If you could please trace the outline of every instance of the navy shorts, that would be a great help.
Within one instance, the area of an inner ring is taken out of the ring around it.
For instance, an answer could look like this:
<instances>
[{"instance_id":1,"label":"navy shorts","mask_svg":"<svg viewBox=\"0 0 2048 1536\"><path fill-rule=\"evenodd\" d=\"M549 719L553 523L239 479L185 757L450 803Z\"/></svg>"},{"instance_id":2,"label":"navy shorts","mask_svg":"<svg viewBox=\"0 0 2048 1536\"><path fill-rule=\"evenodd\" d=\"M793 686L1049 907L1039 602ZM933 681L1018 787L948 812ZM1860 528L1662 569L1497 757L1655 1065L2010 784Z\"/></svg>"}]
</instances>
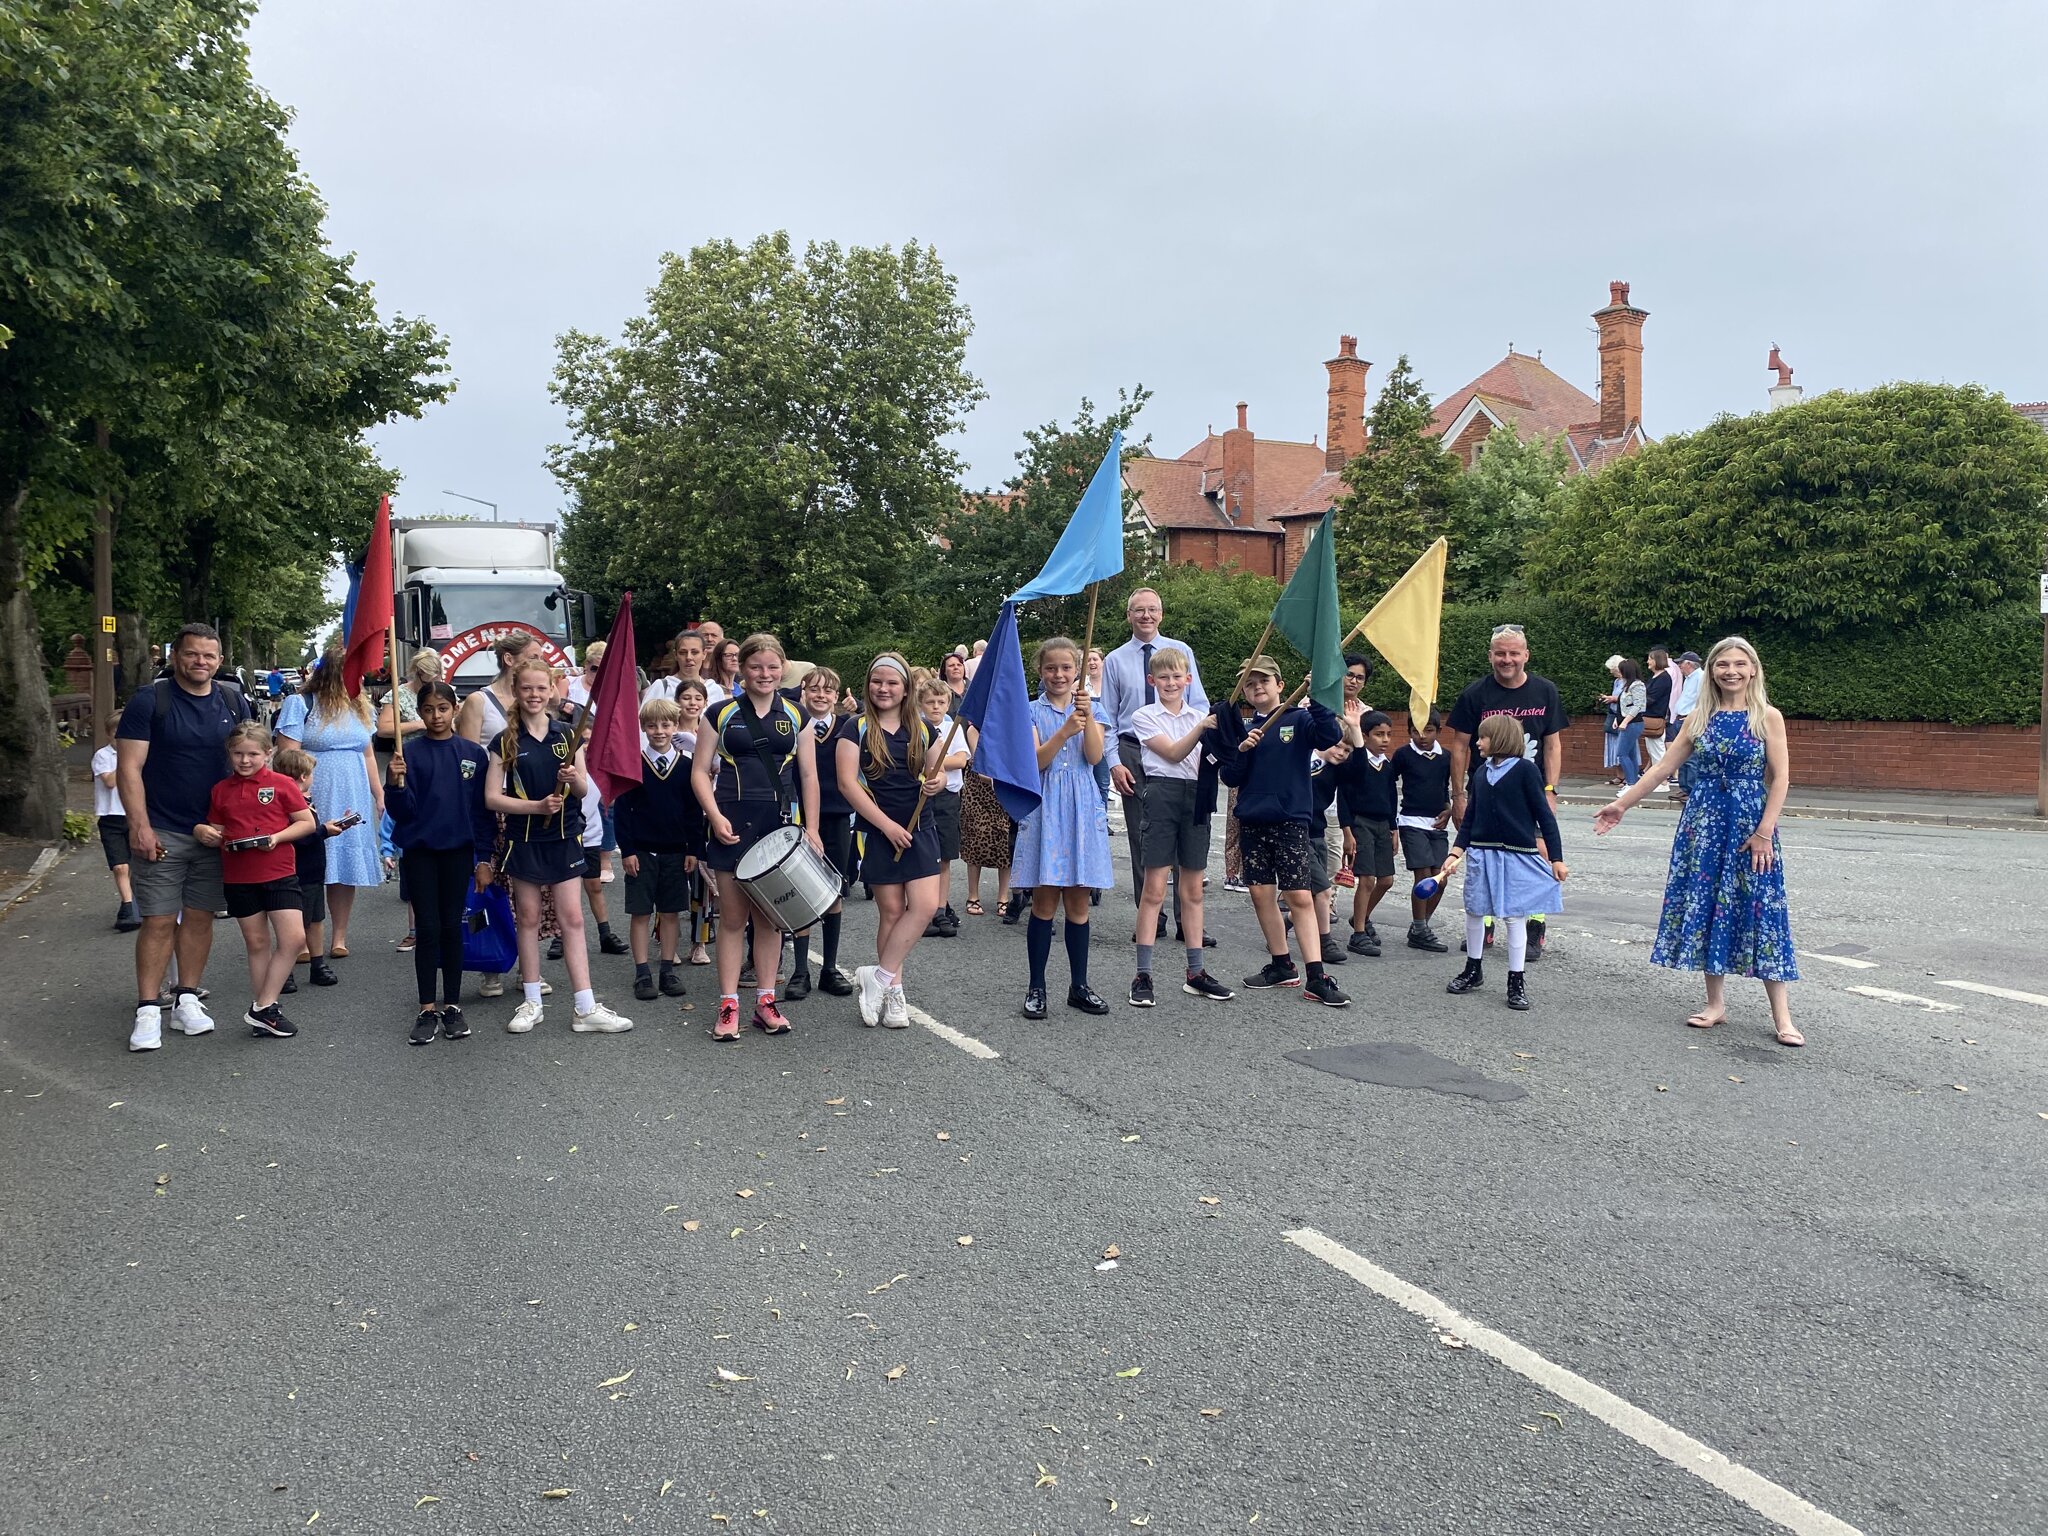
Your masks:
<instances>
[{"instance_id":1,"label":"navy shorts","mask_svg":"<svg viewBox=\"0 0 2048 1536\"><path fill-rule=\"evenodd\" d=\"M646 916L658 913L682 913L689 908L689 876L685 871L686 855L681 848L658 850L640 850L637 855L639 873L625 876L626 910L629 916Z\"/></svg>"},{"instance_id":2,"label":"navy shorts","mask_svg":"<svg viewBox=\"0 0 2048 1536\"><path fill-rule=\"evenodd\" d=\"M1403 860L1410 872L1441 868L1448 856L1449 835L1448 830L1401 827L1399 831Z\"/></svg>"},{"instance_id":3,"label":"navy shorts","mask_svg":"<svg viewBox=\"0 0 2048 1536\"><path fill-rule=\"evenodd\" d=\"M272 911L300 911L299 884L295 876L287 876L265 882L247 883L224 883L226 909L230 917L239 920Z\"/></svg>"},{"instance_id":4,"label":"navy shorts","mask_svg":"<svg viewBox=\"0 0 2048 1536\"><path fill-rule=\"evenodd\" d=\"M772 800L758 801L718 801L718 809L730 822L739 840L729 845L722 843L707 829L706 843L701 862L710 869L722 872L735 872L740 861L759 839L783 824L778 802Z\"/></svg>"},{"instance_id":5,"label":"navy shorts","mask_svg":"<svg viewBox=\"0 0 2048 1536\"><path fill-rule=\"evenodd\" d=\"M1354 874L1360 878L1393 878L1396 872L1391 825L1385 821L1361 818L1353 823L1356 842L1353 864Z\"/></svg>"},{"instance_id":6,"label":"navy shorts","mask_svg":"<svg viewBox=\"0 0 2048 1536\"><path fill-rule=\"evenodd\" d=\"M580 844L556 838L543 841L515 841L509 845L504 867L509 878L530 884L552 886L582 879L585 874L584 851Z\"/></svg>"},{"instance_id":7,"label":"navy shorts","mask_svg":"<svg viewBox=\"0 0 2048 1536\"><path fill-rule=\"evenodd\" d=\"M97 818L97 827L109 870L131 863L131 854L128 833L128 822L125 815L108 815Z\"/></svg>"}]
</instances>

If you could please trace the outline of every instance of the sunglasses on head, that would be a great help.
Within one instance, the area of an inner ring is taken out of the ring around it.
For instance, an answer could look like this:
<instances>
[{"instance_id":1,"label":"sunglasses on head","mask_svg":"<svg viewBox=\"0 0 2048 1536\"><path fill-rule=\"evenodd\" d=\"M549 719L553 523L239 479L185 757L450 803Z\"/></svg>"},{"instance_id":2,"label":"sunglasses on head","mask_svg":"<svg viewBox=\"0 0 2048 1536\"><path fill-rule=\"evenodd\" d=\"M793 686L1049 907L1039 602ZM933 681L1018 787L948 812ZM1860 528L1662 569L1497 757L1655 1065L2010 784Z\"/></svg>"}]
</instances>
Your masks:
<instances>
[{"instance_id":1,"label":"sunglasses on head","mask_svg":"<svg viewBox=\"0 0 2048 1536\"><path fill-rule=\"evenodd\" d=\"M1524 626L1516 623L1508 623L1495 626L1491 632L1492 636L1497 638L1505 634L1525 634Z\"/></svg>"}]
</instances>

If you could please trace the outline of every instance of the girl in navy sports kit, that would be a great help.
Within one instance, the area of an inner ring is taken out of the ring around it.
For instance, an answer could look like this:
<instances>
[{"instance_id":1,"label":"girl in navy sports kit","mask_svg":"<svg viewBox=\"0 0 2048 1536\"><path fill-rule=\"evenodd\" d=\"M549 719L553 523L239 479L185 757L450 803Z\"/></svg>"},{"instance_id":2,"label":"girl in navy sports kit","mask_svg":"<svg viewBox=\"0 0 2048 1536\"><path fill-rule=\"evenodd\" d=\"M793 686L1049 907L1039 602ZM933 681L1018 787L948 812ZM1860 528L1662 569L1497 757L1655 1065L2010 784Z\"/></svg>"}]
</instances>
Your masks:
<instances>
[{"instance_id":1,"label":"girl in navy sports kit","mask_svg":"<svg viewBox=\"0 0 2048 1536\"><path fill-rule=\"evenodd\" d=\"M739 863L760 839L789 820L792 801L800 805L806 840L821 853L815 737L797 706L779 693L786 658L777 637L764 633L749 636L739 647L739 692L705 713L692 763L693 787L706 813L708 830L703 861L715 874L718 894L717 963L720 997L712 1038L724 1042L739 1039L738 980L749 924L755 924L758 985L752 1024L768 1035L786 1034L791 1026L776 1004L775 984L782 934L768 913L758 910L735 874Z\"/></svg>"},{"instance_id":2,"label":"girl in navy sports kit","mask_svg":"<svg viewBox=\"0 0 2048 1536\"><path fill-rule=\"evenodd\" d=\"M840 791L852 806L867 840L861 877L873 890L877 913L877 963L855 969L859 1008L864 1025L906 1029L910 1023L900 975L910 952L929 924L940 903L940 833L929 804L913 832L909 825L918 804L921 784L933 792L943 788L944 770L932 731L909 701L910 670L901 655L887 651L873 659L866 678L862 712L850 730L842 730L835 744Z\"/></svg>"},{"instance_id":3,"label":"girl in navy sports kit","mask_svg":"<svg viewBox=\"0 0 2048 1536\"><path fill-rule=\"evenodd\" d=\"M633 1022L596 1002L591 986L579 886L583 871L581 803L587 784L580 747L570 726L553 712L554 671L543 663L521 663L514 676L518 717L493 743L485 796L486 807L505 816L508 831L505 869L513 889L524 998L506 1026L513 1033L528 1032L541 1022L540 937L543 892L553 893L563 930L566 963L575 993L573 1031L615 1033L631 1029Z\"/></svg>"}]
</instances>

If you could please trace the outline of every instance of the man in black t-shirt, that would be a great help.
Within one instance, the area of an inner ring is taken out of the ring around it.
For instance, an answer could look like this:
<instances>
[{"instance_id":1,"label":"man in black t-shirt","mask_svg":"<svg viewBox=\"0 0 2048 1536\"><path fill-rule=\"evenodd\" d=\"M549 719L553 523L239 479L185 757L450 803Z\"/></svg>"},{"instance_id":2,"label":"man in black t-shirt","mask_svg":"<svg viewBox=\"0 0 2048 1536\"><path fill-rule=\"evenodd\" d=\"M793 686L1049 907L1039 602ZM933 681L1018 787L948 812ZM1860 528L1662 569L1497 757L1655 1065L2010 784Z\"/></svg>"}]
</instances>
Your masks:
<instances>
[{"instance_id":1,"label":"man in black t-shirt","mask_svg":"<svg viewBox=\"0 0 2048 1536\"><path fill-rule=\"evenodd\" d=\"M1452 758L1453 816L1461 825L1465 817L1470 783L1483 764L1471 748L1481 720L1504 713L1518 719L1528 739L1527 754L1542 773L1545 791L1554 812L1562 752L1561 732L1570 725L1555 683L1528 671L1529 650L1523 627L1510 624L1495 627L1489 646L1490 673L1469 684L1459 695L1447 719L1445 734ZM1545 935L1543 918L1532 914L1528 926L1528 959L1540 959Z\"/></svg>"},{"instance_id":2,"label":"man in black t-shirt","mask_svg":"<svg viewBox=\"0 0 2048 1536\"><path fill-rule=\"evenodd\" d=\"M132 883L142 923L136 946L137 1010L129 1045L136 1052L160 1047L162 1019L158 1000L175 943L179 969L173 1026L189 1036L210 1032L214 1026L197 993L211 947L214 914L225 906L220 850L198 843L192 829L207 820L213 787L231 773L224 744L235 725L249 718L249 706L240 689L216 680L222 656L218 634L208 626L193 623L180 631L172 647L170 675L140 691L125 705L116 734L117 785L129 823Z\"/></svg>"}]
</instances>

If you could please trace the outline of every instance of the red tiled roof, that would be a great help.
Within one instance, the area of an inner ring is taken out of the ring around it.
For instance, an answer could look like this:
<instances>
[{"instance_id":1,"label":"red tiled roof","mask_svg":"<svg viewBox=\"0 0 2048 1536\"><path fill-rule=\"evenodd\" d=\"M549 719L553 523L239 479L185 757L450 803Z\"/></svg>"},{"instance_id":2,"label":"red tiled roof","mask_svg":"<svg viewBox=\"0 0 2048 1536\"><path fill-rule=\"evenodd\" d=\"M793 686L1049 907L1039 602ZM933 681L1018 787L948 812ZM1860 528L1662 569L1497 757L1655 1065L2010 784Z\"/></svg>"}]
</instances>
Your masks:
<instances>
[{"instance_id":1,"label":"red tiled roof","mask_svg":"<svg viewBox=\"0 0 2048 1536\"><path fill-rule=\"evenodd\" d=\"M1261 519L1235 524L1222 511L1219 477L1205 469L1199 459L1162 459L1146 457L1127 460L1123 467L1124 483L1133 493L1151 526L1156 529L1222 529L1273 534L1280 530Z\"/></svg>"},{"instance_id":2,"label":"red tiled roof","mask_svg":"<svg viewBox=\"0 0 2048 1536\"><path fill-rule=\"evenodd\" d=\"M1255 438L1253 463L1254 493L1253 515L1248 526L1261 531L1277 531L1271 519L1282 509L1293 507L1325 472L1326 454L1317 443ZM1198 464L1206 472L1205 490L1217 490L1222 463L1222 435L1212 432L1173 462Z\"/></svg>"},{"instance_id":3,"label":"red tiled roof","mask_svg":"<svg viewBox=\"0 0 2048 1536\"><path fill-rule=\"evenodd\" d=\"M1481 397L1488 408L1514 426L1520 436L1553 435L1575 428L1596 426L1599 418L1599 403L1533 357L1511 352L1499 363L1436 405L1430 431L1440 434L1454 422L1475 395Z\"/></svg>"},{"instance_id":4,"label":"red tiled roof","mask_svg":"<svg viewBox=\"0 0 2048 1536\"><path fill-rule=\"evenodd\" d=\"M2036 402L2015 403L2012 407L2017 413L2048 430L2048 401Z\"/></svg>"},{"instance_id":5,"label":"red tiled roof","mask_svg":"<svg viewBox=\"0 0 2048 1536\"><path fill-rule=\"evenodd\" d=\"M1325 470L1288 504L1269 508L1266 515L1277 523L1304 517L1319 517L1333 506L1347 488L1340 472Z\"/></svg>"}]
</instances>

